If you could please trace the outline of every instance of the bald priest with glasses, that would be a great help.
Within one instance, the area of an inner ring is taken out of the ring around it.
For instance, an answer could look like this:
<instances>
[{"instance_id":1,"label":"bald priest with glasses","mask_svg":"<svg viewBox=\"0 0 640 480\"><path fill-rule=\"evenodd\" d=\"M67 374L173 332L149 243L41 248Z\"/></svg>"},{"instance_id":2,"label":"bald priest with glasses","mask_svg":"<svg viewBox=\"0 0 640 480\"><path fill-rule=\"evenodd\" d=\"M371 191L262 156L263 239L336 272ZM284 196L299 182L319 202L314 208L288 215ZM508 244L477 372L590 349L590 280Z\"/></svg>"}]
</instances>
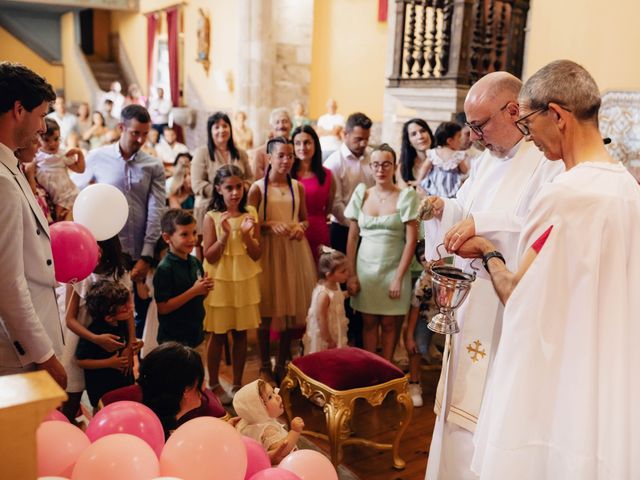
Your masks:
<instances>
[{"instance_id":1,"label":"bald priest with glasses","mask_svg":"<svg viewBox=\"0 0 640 480\"><path fill-rule=\"evenodd\" d=\"M430 197L424 200L431 203L434 219L425 222L425 235L436 245L443 242L447 250L454 253L468 239L478 234L491 240L508 266L515 269L518 239L531 203L541 186L563 171L561 162L550 162L533 144L525 142L526 131L516 123L520 115L518 97L523 82L507 72L494 72L483 77L470 88L464 106L472 141L479 141L487 148L474 164L470 176L453 199ZM446 343L442 372L437 391L435 406L437 417L431 444L426 475L427 480L464 480L477 478L470 468L473 451L473 436L478 420L486 380L491 368L502 326L503 307L493 288L489 274L481 267L467 300L456 313L461 332L449 336ZM455 265L471 273L470 261L456 256Z\"/></svg>"}]
</instances>

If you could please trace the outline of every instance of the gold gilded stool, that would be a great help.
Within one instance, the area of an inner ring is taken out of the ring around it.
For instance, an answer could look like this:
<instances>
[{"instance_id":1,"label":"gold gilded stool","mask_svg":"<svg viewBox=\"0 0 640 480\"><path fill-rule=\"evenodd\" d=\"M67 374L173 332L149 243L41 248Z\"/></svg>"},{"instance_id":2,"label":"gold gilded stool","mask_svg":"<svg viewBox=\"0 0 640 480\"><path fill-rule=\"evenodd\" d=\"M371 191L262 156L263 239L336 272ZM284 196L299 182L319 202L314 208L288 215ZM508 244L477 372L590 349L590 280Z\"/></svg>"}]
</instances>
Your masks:
<instances>
[{"instance_id":1,"label":"gold gilded stool","mask_svg":"<svg viewBox=\"0 0 640 480\"><path fill-rule=\"evenodd\" d=\"M287 376L282 381L280 392L288 419L292 420L290 393L298 384L302 393L306 398L317 399L322 403L327 425L328 435L310 431L302 432L307 435L327 440L329 444L332 463L336 466L343 460L343 445L359 445L381 450L392 450L394 469L405 469L405 462L399 455L400 441L408 426L412 416L413 406L408 391L408 381L402 371L384 359L374 354L358 348L345 347L312 354L297 358L289 364ZM356 399L363 398L372 406L379 406L391 391L396 392L396 400L405 411L392 444L384 444L351 435L350 423Z\"/></svg>"}]
</instances>

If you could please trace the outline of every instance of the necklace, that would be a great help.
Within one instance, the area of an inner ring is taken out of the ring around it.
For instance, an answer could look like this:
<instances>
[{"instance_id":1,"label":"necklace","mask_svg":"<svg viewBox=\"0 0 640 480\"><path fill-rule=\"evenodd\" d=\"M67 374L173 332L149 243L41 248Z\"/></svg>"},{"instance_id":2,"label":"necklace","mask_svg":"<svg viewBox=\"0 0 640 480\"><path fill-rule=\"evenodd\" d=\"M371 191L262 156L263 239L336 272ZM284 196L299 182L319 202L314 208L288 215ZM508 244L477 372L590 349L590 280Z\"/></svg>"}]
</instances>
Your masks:
<instances>
[{"instance_id":1,"label":"necklace","mask_svg":"<svg viewBox=\"0 0 640 480\"><path fill-rule=\"evenodd\" d=\"M377 189L373 189L373 192L376 197L381 204L384 204L388 198L389 199L395 192L393 191L389 192L386 196L382 196L378 193Z\"/></svg>"},{"instance_id":2,"label":"necklace","mask_svg":"<svg viewBox=\"0 0 640 480\"><path fill-rule=\"evenodd\" d=\"M278 185L270 184L270 186L282 196L286 196L288 191L289 191L288 186L289 185Z\"/></svg>"}]
</instances>

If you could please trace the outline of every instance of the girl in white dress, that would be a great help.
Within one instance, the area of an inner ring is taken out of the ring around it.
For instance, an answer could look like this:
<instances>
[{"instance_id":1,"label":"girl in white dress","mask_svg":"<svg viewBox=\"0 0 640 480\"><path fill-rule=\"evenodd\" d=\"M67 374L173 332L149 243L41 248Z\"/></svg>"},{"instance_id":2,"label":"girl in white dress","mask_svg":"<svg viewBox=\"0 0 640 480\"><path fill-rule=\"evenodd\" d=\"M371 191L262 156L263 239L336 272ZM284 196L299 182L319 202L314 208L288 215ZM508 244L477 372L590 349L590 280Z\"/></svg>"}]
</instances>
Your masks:
<instances>
[{"instance_id":1,"label":"girl in white dress","mask_svg":"<svg viewBox=\"0 0 640 480\"><path fill-rule=\"evenodd\" d=\"M446 198L451 198L455 196L469 170L467 162L468 152L461 149L462 137L462 126L453 122L444 122L436 128L435 136L436 148L427 151L427 158L418 174L421 187L430 195L434 195Z\"/></svg>"},{"instance_id":2,"label":"girl in white dress","mask_svg":"<svg viewBox=\"0 0 640 480\"><path fill-rule=\"evenodd\" d=\"M55 206L55 221L72 220L72 210L74 201L78 194L78 189L71 179L68 170L78 173L83 173L85 169L84 155L80 149L73 148L66 151L60 149L60 127L56 121L45 117L47 131L40 135L40 149L36 155L35 160L37 165L36 178L38 182L46 190Z\"/></svg>"},{"instance_id":3,"label":"girl in white dress","mask_svg":"<svg viewBox=\"0 0 640 480\"><path fill-rule=\"evenodd\" d=\"M345 347L347 343L347 336L348 320L345 313L344 300L347 293L340 289L340 283L345 283L349 277L347 257L343 253L321 245L318 263L319 280L313 292L307 319L306 331L303 338L304 353L308 354L322 351L333 348Z\"/></svg>"}]
</instances>

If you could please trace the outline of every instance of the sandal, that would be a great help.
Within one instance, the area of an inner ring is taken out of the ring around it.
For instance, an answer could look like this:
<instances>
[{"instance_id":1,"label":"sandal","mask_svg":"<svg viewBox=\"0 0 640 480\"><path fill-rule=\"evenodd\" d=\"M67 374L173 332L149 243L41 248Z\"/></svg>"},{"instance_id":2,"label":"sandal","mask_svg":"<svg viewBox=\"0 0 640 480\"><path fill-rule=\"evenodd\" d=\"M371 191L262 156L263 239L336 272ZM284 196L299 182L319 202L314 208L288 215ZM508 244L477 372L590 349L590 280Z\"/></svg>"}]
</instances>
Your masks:
<instances>
[{"instance_id":1,"label":"sandal","mask_svg":"<svg viewBox=\"0 0 640 480\"><path fill-rule=\"evenodd\" d=\"M213 392L218 398L222 405L230 405L232 402L233 396L226 392L226 390L218 383L209 386L209 389L213 391Z\"/></svg>"}]
</instances>

